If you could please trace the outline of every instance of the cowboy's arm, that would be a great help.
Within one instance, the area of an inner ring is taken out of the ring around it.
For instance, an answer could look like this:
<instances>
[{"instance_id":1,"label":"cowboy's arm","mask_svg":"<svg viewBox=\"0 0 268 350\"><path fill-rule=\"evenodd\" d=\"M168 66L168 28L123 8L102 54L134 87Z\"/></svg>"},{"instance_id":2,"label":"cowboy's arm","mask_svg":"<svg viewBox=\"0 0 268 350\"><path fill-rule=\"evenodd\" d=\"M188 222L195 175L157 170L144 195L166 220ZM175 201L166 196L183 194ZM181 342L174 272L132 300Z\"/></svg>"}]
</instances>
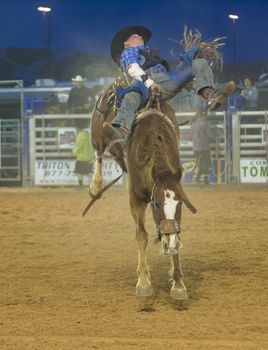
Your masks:
<instances>
[{"instance_id":1,"label":"cowboy's arm","mask_svg":"<svg viewBox=\"0 0 268 350\"><path fill-rule=\"evenodd\" d=\"M136 80L143 81L146 87L149 88L154 82L139 65L138 63L131 63L127 68L127 72L132 78Z\"/></svg>"},{"instance_id":2,"label":"cowboy's arm","mask_svg":"<svg viewBox=\"0 0 268 350\"><path fill-rule=\"evenodd\" d=\"M121 63L122 67L126 70L130 77L131 77L136 80L141 81L144 83L147 88L150 88L154 83L154 82L146 73L141 67L139 63L139 55L138 51L134 48L126 48L122 53L121 59Z\"/></svg>"},{"instance_id":3,"label":"cowboy's arm","mask_svg":"<svg viewBox=\"0 0 268 350\"><path fill-rule=\"evenodd\" d=\"M189 62L192 62L193 59L196 58L199 52L202 47L202 44L198 45L196 45L190 48L185 50L180 56L183 59Z\"/></svg>"}]
</instances>

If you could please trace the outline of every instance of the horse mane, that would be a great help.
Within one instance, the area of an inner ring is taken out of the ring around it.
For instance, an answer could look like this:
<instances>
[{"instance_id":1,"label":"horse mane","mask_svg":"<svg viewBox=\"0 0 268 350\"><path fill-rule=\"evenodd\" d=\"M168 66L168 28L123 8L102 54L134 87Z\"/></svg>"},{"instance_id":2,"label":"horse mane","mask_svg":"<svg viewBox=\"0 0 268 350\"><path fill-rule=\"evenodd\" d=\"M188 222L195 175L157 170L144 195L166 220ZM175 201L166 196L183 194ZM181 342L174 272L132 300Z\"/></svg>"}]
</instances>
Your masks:
<instances>
[{"instance_id":1,"label":"horse mane","mask_svg":"<svg viewBox=\"0 0 268 350\"><path fill-rule=\"evenodd\" d=\"M140 121L135 127L132 138L130 142L131 151L132 155L128 159L129 166L140 169L144 169L151 170L154 178L163 178L169 175L177 175L179 180L181 176L181 168L178 145L178 137L176 131L176 126L165 116L161 113L155 112Z\"/></svg>"},{"instance_id":2,"label":"horse mane","mask_svg":"<svg viewBox=\"0 0 268 350\"><path fill-rule=\"evenodd\" d=\"M110 85L110 86L103 90L101 92L92 112L91 127L91 137L93 148L101 154L104 152L103 135L103 123L106 121L111 121L114 117L115 112L114 105L115 94L114 93L114 85Z\"/></svg>"}]
</instances>

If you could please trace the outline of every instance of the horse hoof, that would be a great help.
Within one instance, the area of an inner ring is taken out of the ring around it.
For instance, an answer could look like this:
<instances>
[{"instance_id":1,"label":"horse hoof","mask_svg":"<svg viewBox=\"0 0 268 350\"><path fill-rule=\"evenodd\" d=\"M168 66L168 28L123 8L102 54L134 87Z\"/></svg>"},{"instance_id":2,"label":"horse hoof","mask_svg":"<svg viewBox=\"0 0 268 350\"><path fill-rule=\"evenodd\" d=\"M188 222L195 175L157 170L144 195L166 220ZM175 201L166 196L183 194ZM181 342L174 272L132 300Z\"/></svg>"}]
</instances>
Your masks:
<instances>
[{"instance_id":1,"label":"horse hoof","mask_svg":"<svg viewBox=\"0 0 268 350\"><path fill-rule=\"evenodd\" d=\"M179 300L187 300L188 298L187 292L186 289L182 288L178 288L180 289L172 289L170 295L172 299Z\"/></svg>"},{"instance_id":2,"label":"horse hoof","mask_svg":"<svg viewBox=\"0 0 268 350\"><path fill-rule=\"evenodd\" d=\"M146 287L142 287L138 286L136 288L136 296L141 297L149 297L153 295L153 291L151 287L150 286Z\"/></svg>"}]
</instances>

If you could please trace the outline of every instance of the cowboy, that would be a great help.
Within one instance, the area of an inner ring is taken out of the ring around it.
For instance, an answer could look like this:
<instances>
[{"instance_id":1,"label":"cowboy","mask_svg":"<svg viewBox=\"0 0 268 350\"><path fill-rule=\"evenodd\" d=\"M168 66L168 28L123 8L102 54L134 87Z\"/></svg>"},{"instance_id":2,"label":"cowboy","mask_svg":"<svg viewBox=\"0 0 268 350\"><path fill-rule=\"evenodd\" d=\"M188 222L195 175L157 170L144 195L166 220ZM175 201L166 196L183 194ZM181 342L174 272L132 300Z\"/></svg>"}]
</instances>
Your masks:
<instances>
[{"instance_id":1,"label":"cowboy","mask_svg":"<svg viewBox=\"0 0 268 350\"><path fill-rule=\"evenodd\" d=\"M74 84L73 88L70 91L68 99L68 112L71 113L77 114L86 113L90 111L91 111L92 103L94 102L91 95L91 90L85 86L84 87L84 83L86 79L81 76L82 75L78 75L74 78L71 79Z\"/></svg>"},{"instance_id":2,"label":"cowboy","mask_svg":"<svg viewBox=\"0 0 268 350\"><path fill-rule=\"evenodd\" d=\"M209 124L207 118L207 113L201 108L197 110L197 111L193 120L192 119L191 128L194 154L196 158L196 168L193 177L193 182L202 186L209 185L210 181L210 170L211 166L210 151L210 145L211 133Z\"/></svg>"},{"instance_id":3,"label":"cowboy","mask_svg":"<svg viewBox=\"0 0 268 350\"><path fill-rule=\"evenodd\" d=\"M198 58L202 43L192 47L180 55L180 59L175 66L170 68L167 62L159 56L159 51L149 49L146 45L152 34L150 30L142 26L131 26L121 29L114 37L111 44L111 55L113 60L122 70L125 77L135 83L124 91L119 89L119 94L122 98L121 104L114 119L111 124L105 123L104 127L104 131L111 135L110 139L116 140L119 139L127 140L135 118L136 111L145 104L150 94L159 95L160 99L167 100L172 98L188 83L194 78L195 80L195 90L199 97L203 98L206 102L209 109L214 110L218 109L227 96L233 92L235 88L235 83L229 82L222 90L216 90L215 88L212 70L207 60L202 58Z\"/></svg>"}]
</instances>

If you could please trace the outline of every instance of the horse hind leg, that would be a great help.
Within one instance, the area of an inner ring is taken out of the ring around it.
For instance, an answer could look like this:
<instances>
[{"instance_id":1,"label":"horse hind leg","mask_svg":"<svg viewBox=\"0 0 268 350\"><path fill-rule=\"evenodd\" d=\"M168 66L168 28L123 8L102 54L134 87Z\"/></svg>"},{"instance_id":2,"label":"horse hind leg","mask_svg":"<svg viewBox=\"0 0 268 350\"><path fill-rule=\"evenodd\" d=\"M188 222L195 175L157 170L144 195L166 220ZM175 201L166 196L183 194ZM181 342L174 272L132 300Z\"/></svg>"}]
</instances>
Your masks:
<instances>
[{"instance_id":1,"label":"horse hind leg","mask_svg":"<svg viewBox=\"0 0 268 350\"><path fill-rule=\"evenodd\" d=\"M102 158L99 152L97 151L95 151L96 160L95 161L95 168L94 173L92 177L92 180L90 184L89 194L94 197L102 188L103 181L102 168Z\"/></svg>"},{"instance_id":2,"label":"horse hind leg","mask_svg":"<svg viewBox=\"0 0 268 350\"><path fill-rule=\"evenodd\" d=\"M130 204L132 215L135 221L136 225L136 238L138 246L138 265L137 270L138 280L136 286L136 295L142 297L147 297L152 295L153 291L151 286L150 277L149 267L146 260L146 252L145 252L148 241L148 235L144 227L146 203L139 201L130 196Z\"/></svg>"},{"instance_id":3,"label":"horse hind leg","mask_svg":"<svg viewBox=\"0 0 268 350\"><path fill-rule=\"evenodd\" d=\"M169 274L170 275L172 284L170 296L174 299L177 300L187 300L188 298L187 291L185 286L183 282L183 273L181 267L179 256L179 254L177 254L171 256L171 266L172 266L170 271Z\"/></svg>"}]
</instances>

